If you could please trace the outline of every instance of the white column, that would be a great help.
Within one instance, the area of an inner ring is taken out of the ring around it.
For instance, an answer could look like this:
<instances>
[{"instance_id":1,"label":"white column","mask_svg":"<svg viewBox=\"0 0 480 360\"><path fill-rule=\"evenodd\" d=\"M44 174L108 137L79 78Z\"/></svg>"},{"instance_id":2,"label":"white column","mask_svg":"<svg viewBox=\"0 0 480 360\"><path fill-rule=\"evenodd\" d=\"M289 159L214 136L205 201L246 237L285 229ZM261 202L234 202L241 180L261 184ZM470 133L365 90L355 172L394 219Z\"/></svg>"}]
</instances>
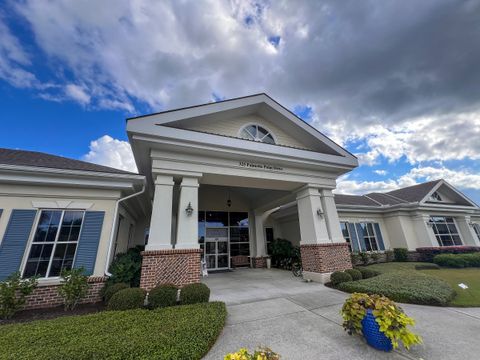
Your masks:
<instances>
[{"instance_id":1,"label":"white column","mask_svg":"<svg viewBox=\"0 0 480 360\"><path fill-rule=\"evenodd\" d=\"M180 187L180 195L177 220L177 232L175 249L199 249L198 238L198 178L194 177L183 177ZM193 212L189 215L186 210L189 205L193 208Z\"/></svg>"},{"instance_id":2,"label":"white column","mask_svg":"<svg viewBox=\"0 0 480 360\"><path fill-rule=\"evenodd\" d=\"M346 242L341 231L339 218L335 202L334 201L334 195L330 189L320 189L321 201L323 208L326 225L330 241L334 243L341 243Z\"/></svg>"},{"instance_id":3,"label":"white column","mask_svg":"<svg viewBox=\"0 0 480 360\"><path fill-rule=\"evenodd\" d=\"M172 212L173 186L174 184L172 176L162 175L157 175L155 182L155 189L149 235L148 243L145 250L172 249L171 229L172 225Z\"/></svg>"},{"instance_id":4,"label":"white column","mask_svg":"<svg viewBox=\"0 0 480 360\"><path fill-rule=\"evenodd\" d=\"M415 250L416 247L420 247L439 246L439 244L436 238L432 227L429 225L430 217L428 214L418 214L413 217L413 223L415 231L417 238L417 242L414 247L409 241L409 250Z\"/></svg>"},{"instance_id":5,"label":"white column","mask_svg":"<svg viewBox=\"0 0 480 360\"><path fill-rule=\"evenodd\" d=\"M299 218L301 241L301 245L323 243L330 243L330 242L324 217L319 215L318 212L323 213L323 209L318 188L307 186L299 191L297 195L298 214Z\"/></svg>"},{"instance_id":6,"label":"white column","mask_svg":"<svg viewBox=\"0 0 480 360\"><path fill-rule=\"evenodd\" d=\"M266 256L265 234L264 233L264 214L262 213L255 213L255 228L256 250L256 257L262 257Z\"/></svg>"},{"instance_id":7,"label":"white column","mask_svg":"<svg viewBox=\"0 0 480 360\"><path fill-rule=\"evenodd\" d=\"M471 216L462 216L460 217L456 217L455 220L457 224L459 233L462 239L464 245L476 246L480 246L480 242L471 223Z\"/></svg>"}]
</instances>

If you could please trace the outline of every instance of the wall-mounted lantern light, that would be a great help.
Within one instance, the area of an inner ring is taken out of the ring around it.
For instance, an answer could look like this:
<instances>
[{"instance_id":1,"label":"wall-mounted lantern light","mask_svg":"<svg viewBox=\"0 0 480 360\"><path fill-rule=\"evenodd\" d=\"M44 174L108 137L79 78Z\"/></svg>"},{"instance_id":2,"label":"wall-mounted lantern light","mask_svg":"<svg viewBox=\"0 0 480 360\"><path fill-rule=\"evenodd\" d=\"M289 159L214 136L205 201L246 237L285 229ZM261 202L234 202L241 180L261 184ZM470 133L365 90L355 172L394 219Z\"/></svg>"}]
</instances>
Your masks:
<instances>
[{"instance_id":1,"label":"wall-mounted lantern light","mask_svg":"<svg viewBox=\"0 0 480 360\"><path fill-rule=\"evenodd\" d=\"M317 210L317 215L321 218L323 218L324 214L323 210L319 208Z\"/></svg>"},{"instance_id":2,"label":"wall-mounted lantern light","mask_svg":"<svg viewBox=\"0 0 480 360\"><path fill-rule=\"evenodd\" d=\"M435 222L431 219L426 222L428 226L433 227L434 223Z\"/></svg>"},{"instance_id":3,"label":"wall-mounted lantern light","mask_svg":"<svg viewBox=\"0 0 480 360\"><path fill-rule=\"evenodd\" d=\"M185 210L187 214L187 216L191 216L192 215L194 210L192 206L191 207L191 202L189 202L187 208Z\"/></svg>"}]
</instances>

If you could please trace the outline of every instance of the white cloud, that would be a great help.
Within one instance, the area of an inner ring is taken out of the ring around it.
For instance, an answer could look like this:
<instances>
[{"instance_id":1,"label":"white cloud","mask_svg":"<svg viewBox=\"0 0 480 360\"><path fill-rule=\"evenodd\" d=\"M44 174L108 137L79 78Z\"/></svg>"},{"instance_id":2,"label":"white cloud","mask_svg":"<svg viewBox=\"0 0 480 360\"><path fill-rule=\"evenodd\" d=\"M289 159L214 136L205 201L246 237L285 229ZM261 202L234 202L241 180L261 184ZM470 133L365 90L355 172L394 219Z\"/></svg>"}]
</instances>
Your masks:
<instances>
[{"instance_id":1,"label":"white cloud","mask_svg":"<svg viewBox=\"0 0 480 360\"><path fill-rule=\"evenodd\" d=\"M431 166L423 167L419 166L411 169L409 172L401 176L397 179L390 179L383 181L365 181L351 180L349 175L339 178L337 184L336 193L353 194L359 195L371 192L385 192L408 186L414 185L420 182L443 179L459 189L465 189L480 190L480 174L474 173L464 170L454 170L443 167L436 168Z\"/></svg>"},{"instance_id":2,"label":"white cloud","mask_svg":"<svg viewBox=\"0 0 480 360\"><path fill-rule=\"evenodd\" d=\"M82 157L83 160L131 172L137 172L136 164L133 155L130 144L126 141L115 139L108 135L103 136L90 142L90 151Z\"/></svg>"},{"instance_id":3,"label":"white cloud","mask_svg":"<svg viewBox=\"0 0 480 360\"><path fill-rule=\"evenodd\" d=\"M384 176L389 172L386 170L380 169L378 170L374 170L374 173L378 175Z\"/></svg>"},{"instance_id":4,"label":"white cloud","mask_svg":"<svg viewBox=\"0 0 480 360\"><path fill-rule=\"evenodd\" d=\"M68 84L65 86L65 90L66 96L67 96L75 101L76 101L83 105L86 105L90 103L90 95L88 95L85 89L81 86L74 84Z\"/></svg>"}]
</instances>

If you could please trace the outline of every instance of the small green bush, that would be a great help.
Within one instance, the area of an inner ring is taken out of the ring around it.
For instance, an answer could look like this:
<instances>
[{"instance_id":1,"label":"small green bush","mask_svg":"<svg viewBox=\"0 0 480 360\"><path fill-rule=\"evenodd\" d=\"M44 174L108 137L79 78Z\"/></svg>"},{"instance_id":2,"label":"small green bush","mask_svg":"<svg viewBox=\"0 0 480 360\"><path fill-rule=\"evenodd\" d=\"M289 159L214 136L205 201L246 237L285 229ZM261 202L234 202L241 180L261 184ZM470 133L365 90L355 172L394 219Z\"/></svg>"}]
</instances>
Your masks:
<instances>
[{"instance_id":1,"label":"small green bush","mask_svg":"<svg viewBox=\"0 0 480 360\"><path fill-rule=\"evenodd\" d=\"M112 275L107 282L111 283L125 283L130 284L131 287L140 287L140 282L142 259L141 252L144 247L138 246L130 249L125 253L117 254L115 258L112 262L109 268L109 271Z\"/></svg>"},{"instance_id":2,"label":"small green bush","mask_svg":"<svg viewBox=\"0 0 480 360\"><path fill-rule=\"evenodd\" d=\"M467 254L457 255L455 256L460 256L463 258L467 265L465 266L470 267L480 267L480 253L470 253L472 254Z\"/></svg>"},{"instance_id":3,"label":"small green bush","mask_svg":"<svg viewBox=\"0 0 480 360\"><path fill-rule=\"evenodd\" d=\"M108 310L127 310L141 308L144 306L144 302L146 293L143 289L137 288L127 288L117 292L113 295L108 303Z\"/></svg>"},{"instance_id":4,"label":"small green bush","mask_svg":"<svg viewBox=\"0 0 480 360\"><path fill-rule=\"evenodd\" d=\"M103 292L103 296L104 302L108 304L108 303L113 295L119 291L130 287L129 284L123 283L116 283L114 284L107 284L104 289Z\"/></svg>"},{"instance_id":5,"label":"small green bush","mask_svg":"<svg viewBox=\"0 0 480 360\"><path fill-rule=\"evenodd\" d=\"M336 271L331 274L330 279L333 285L336 286L340 284L345 282L349 282L353 281L353 280L352 276L348 273L339 271Z\"/></svg>"},{"instance_id":6,"label":"small green bush","mask_svg":"<svg viewBox=\"0 0 480 360\"><path fill-rule=\"evenodd\" d=\"M357 270L361 272L363 280L364 279L366 279L374 277L380 275L380 272L376 271L377 270L370 269L366 267L358 267Z\"/></svg>"},{"instance_id":7,"label":"small green bush","mask_svg":"<svg viewBox=\"0 0 480 360\"><path fill-rule=\"evenodd\" d=\"M387 262L395 261L394 260L394 254L393 250L387 250L383 253L385 253L386 261Z\"/></svg>"},{"instance_id":8,"label":"small green bush","mask_svg":"<svg viewBox=\"0 0 480 360\"><path fill-rule=\"evenodd\" d=\"M345 282L338 285L338 289L351 293L357 292L383 295L395 301L406 303L445 306L454 298L455 292L449 284L438 278L415 271L396 271L378 275L378 276L353 282Z\"/></svg>"},{"instance_id":9,"label":"small green bush","mask_svg":"<svg viewBox=\"0 0 480 360\"><path fill-rule=\"evenodd\" d=\"M16 312L22 309L26 301L26 297L33 292L37 285L37 278L22 279L19 272L15 272L8 277L4 281L0 282L0 318L5 319L11 318Z\"/></svg>"},{"instance_id":10,"label":"small green bush","mask_svg":"<svg viewBox=\"0 0 480 360\"><path fill-rule=\"evenodd\" d=\"M441 268L437 264L423 264L415 265L415 270L437 270Z\"/></svg>"},{"instance_id":11,"label":"small green bush","mask_svg":"<svg viewBox=\"0 0 480 360\"><path fill-rule=\"evenodd\" d=\"M347 273L351 276L353 281L361 280L363 277L362 278L362 274L359 270L355 269L349 269L344 272Z\"/></svg>"},{"instance_id":12,"label":"small green bush","mask_svg":"<svg viewBox=\"0 0 480 360\"><path fill-rule=\"evenodd\" d=\"M218 302L200 304L151 310L141 309L122 311L104 311L87 315L69 316L48 320L41 320L23 324L0 325L0 359L40 360L63 359L75 360L98 359L202 359L213 345L224 327L227 314L225 304Z\"/></svg>"},{"instance_id":13,"label":"small green bush","mask_svg":"<svg viewBox=\"0 0 480 360\"><path fill-rule=\"evenodd\" d=\"M370 254L367 252L361 252L360 251L359 256L363 265L368 265L370 261Z\"/></svg>"},{"instance_id":14,"label":"small green bush","mask_svg":"<svg viewBox=\"0 0 480 360\"><path fill-rule=\"evenodd\" d=\"M187 285L182 288L180 292L180 302L182 305L200 303L208 302L210 295L210 290L207 285L202 283L193 284Z\"/></svg>"},{"instance_id":15,"label":"small green bush","mask_svg":"<svg viewBox=\"0 0 480 360\"><path fill-rule=\"evenodd\" d=\"M154 308L173 306L177 304L177 300L178 288L174 285L168 284L160 285L154 288L149 292L148 299L149 307L153 309Z\"/></svg>"},{"instance_id":16,"label":"small green bush","mask_svg":"<svg viewBox=\"0 0 480 360\"><path fill-rule=\"evenodd\" d=\"M404 248L395 248L393 249L394 253L394 260L398 262L406 262L408 259L408 249Z\"/></svg>"},{"instance_id":17,"label":"small green bush","mask_svg":"<svg viewBox=\"0 0 480 360\"><path fill-rule=\"evenodd\" d=\"M65 310L73 310L77 305L87 294L89 286L88 283L88 276L82 274L85 272L84 267L66 270L62 270L61 275L61 283L58 288L58 292L60 296L63 300Z\"/></svg>"},{"instance_id":18,"label":"small green bush","mask_svg":"<svg viewBox=\"0 0 480 360\"><path fill-rule=\"evenodd\" d=\"M379 261L380 255L378 252L371 252L370 254L370 258L373 263L377 263Z\"/></svg>"}]
</instances>

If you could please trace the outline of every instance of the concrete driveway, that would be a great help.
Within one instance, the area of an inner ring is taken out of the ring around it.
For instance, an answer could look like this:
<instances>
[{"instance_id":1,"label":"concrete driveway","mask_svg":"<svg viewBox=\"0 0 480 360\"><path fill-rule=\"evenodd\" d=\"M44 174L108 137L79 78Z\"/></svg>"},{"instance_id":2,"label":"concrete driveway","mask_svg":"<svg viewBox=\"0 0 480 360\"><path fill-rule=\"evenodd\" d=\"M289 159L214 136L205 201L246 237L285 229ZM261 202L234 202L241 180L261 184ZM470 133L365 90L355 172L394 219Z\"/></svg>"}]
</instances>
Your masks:
<instances>
[{"instance_id":1,"label":"concrete driveway","mask_svg":"<svg viewBox=\"0 0 480 360\"><path fill-rule=\"evenodd\" d=\"M306 283L295 277L288 271L259 269L242 269L227 273L213 274L203 280L212 290L211 300L225 301L228 308L227 324L217 342L205 359L210 360L220 360L227 353L245 347L252 349L260 345L266 345L282 355L283 359L476 359L480 353L480 308L463 309L430 307L404 304L403 307L407 314L415 318L417 322L414 330L424 338L424 344L416 347L408 352L403 349L389 353L377 351L365 344L360 336L348 336L341 327L340 307L347 295L317 283Z\"/></svg>"}]
</instances>

